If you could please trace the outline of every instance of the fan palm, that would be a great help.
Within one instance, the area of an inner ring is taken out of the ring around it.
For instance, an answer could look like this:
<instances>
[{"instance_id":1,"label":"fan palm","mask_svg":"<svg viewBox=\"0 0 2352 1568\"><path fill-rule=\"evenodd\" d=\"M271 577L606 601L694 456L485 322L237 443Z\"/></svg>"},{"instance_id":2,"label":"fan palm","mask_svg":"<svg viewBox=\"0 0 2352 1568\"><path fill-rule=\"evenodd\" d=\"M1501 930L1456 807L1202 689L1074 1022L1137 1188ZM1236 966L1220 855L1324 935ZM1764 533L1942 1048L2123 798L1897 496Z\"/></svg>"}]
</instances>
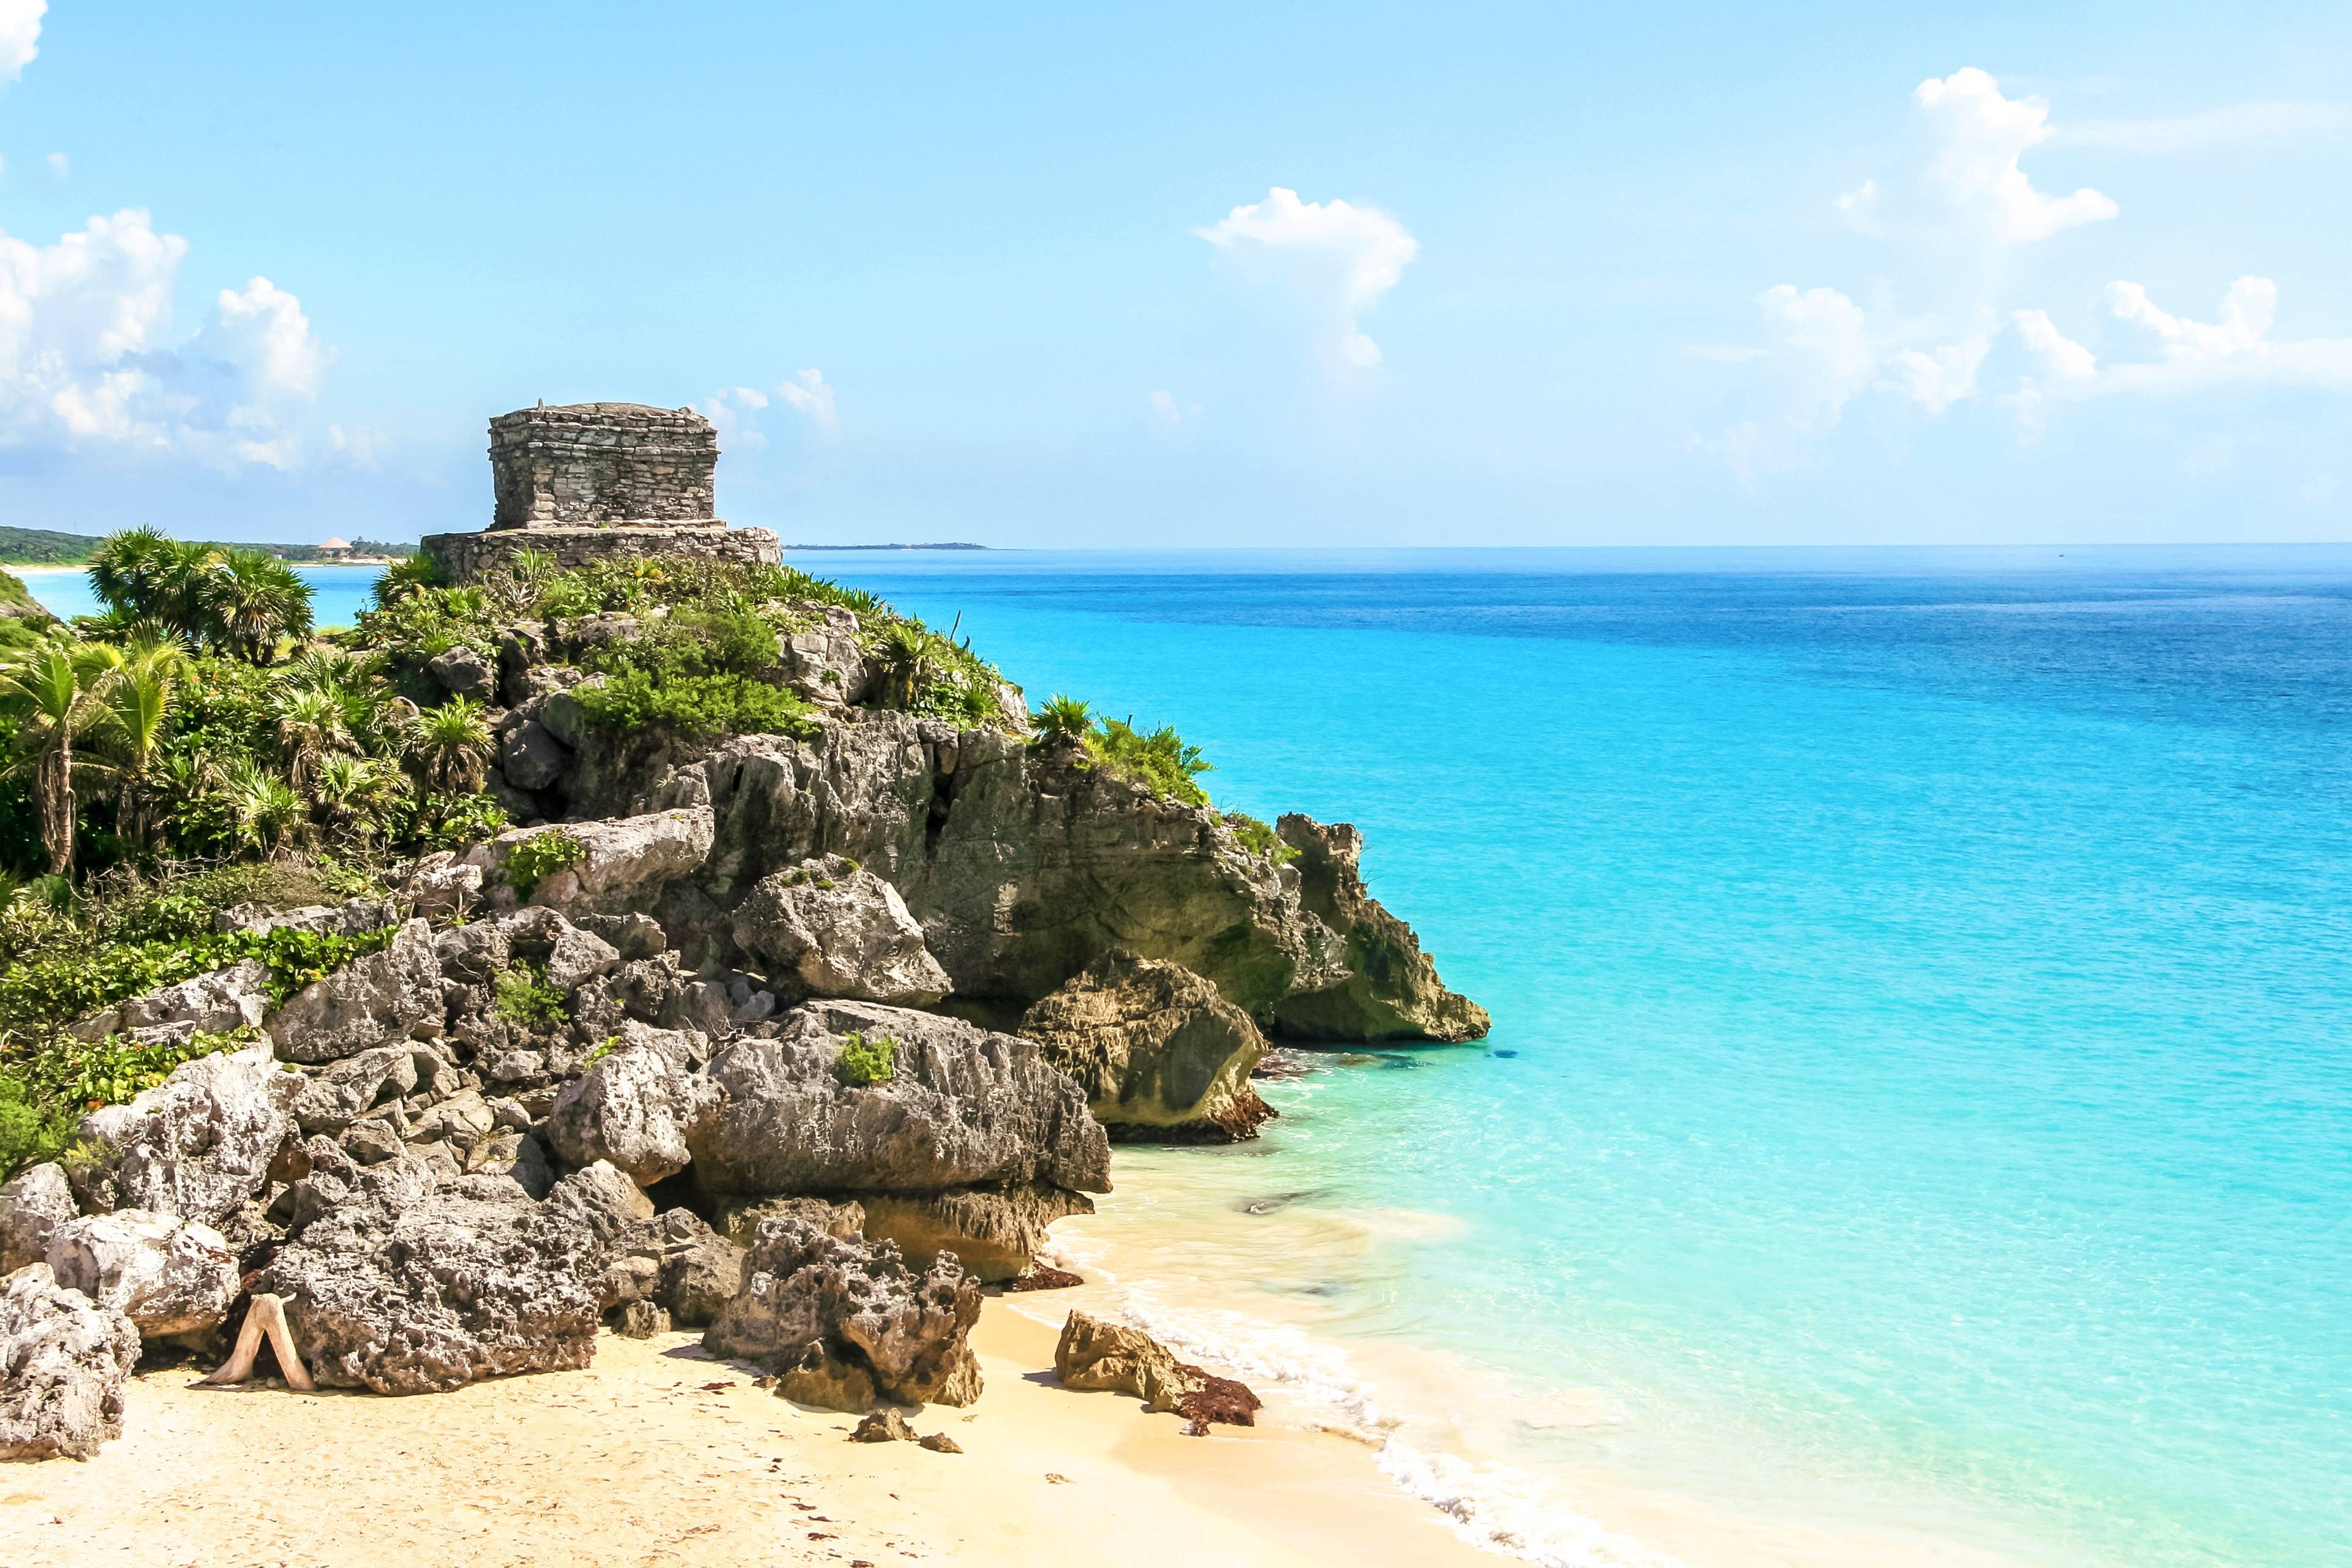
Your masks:
<instances>
[{"instance_id":1,"label":"fan palm","mask_svg":"<svg viewBox=\"0 0 2352 1568\"><path fill-rule=\"evenodd\" d=\"M152 848L156 807L172 795L160 774L163 742L186 667L184 654L176 640L144 640L131 644L111 679L105 700L111 721L106 738L110 759L98 765L114 779L118 835L137 852Z\"/></svg>"},{"instance_id":2,"label":"fan palm","mask_svg":"<svg viewBox=\"0 0 2352 1568\"><path fill-rule=\"evenodd\" d=\"M274 703L278 741L286 759L289 786L299 792L309 786L320 765L329 756L348 751L352 741L345 703L339 692L319 686L303 686L280 690Z\"/></svg>"},{"instance_id":3,"label":"fan palm","mask_svg":"<svg viewBox=\"0 0 2352 1568\"><path fill-rule=\"evenodd\" d=\"M491 752L492 738L478 703L455 696L439 707L426 711L409 726L407 751L427 792L437 794L467 794L480 787Z\"/></svg>"},{"instance_id":4,"label":"fan palm","mask_svg":"<svg viewBox=\"0 0 2352 1568\"><path fill-rule=\"evenodd\" d=\"M280 638L307 637L313 626L310 586L283 562L258 550L232 549L203 581L202 598L222 645L231 653L257 664L272 663Z\"/></svg>"},{"instance_id":5,"label":"fan palm","mask_svg":"<svg viewBox=\"0 0 2352 1568\"><path fill-rule=\"evenodd\" d=\"M242 758L224 772L224 786L238 840L269 858L284 858L310 836L310 811L302 797L280 777Z\"/></svg>"},{"instance_id":6,"label":"fan palm","mask_svg":"<svg viewBox=\"0 0 2352 1568\"><path fill-rule=\"evenodd\" d=\"M1057 693L1045 703L1035 716L1037 726L1043 736L1052 740L1083 742L1092 731L1093 717L1088 704L1078 699Z\"/></svg>"},{"instance_id":7,"label":"fan palm","mask_svg":"<svg viewBox=\"0 0 2352 1568\"><path fill-rule=\"evenodd\" d=\"M35 647L0 672L0 701L14 710L17 722L16 766L31 774L40 834L53 876L70 876L74 860L77 802L73 786L77 742L91 731L113 721L107 701L123 655L114 647L54 637Z\"/></svg>"},{"instance_id":8,"label":"fan palm","mask_svg":"<svg viewBox=\"0 0 2352 1568\"><path fill-rule=\"evenodd\" d=\"M330 827L365 848L379 837L388 836L388 818L404 795L404 787L394 769L372 759L340 752L321 760L311 784L311 793Z\"/></svg>"}]
</instances>

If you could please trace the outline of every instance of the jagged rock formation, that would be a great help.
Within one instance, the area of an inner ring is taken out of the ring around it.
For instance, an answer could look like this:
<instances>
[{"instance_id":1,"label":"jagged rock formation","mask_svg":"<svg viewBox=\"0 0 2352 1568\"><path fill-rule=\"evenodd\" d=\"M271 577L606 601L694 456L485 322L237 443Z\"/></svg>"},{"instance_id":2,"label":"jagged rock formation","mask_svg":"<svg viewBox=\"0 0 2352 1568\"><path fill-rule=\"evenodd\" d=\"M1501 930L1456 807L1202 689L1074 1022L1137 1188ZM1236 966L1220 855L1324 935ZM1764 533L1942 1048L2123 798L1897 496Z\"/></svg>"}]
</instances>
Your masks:
<instances>
[{"instance_id":1,"label":"jagged rock formation","mask_svg":"<svg viewBox=\"0 0 2352 1568\"><path fill-rule=\"evenodd\" d=\"M1222 997L1212 983L1179 967L1114 950L1027 1010L1020 1032L1045 1047L1049 1059L1081 1085L1096 1118L1118 1135L1228 1141L1250 1138L1273 1112L1248 1081L1265 1049L1264 1038L1248 1016Z\"/></svg>"},{"instance_id":2,"label":"jagged rock formation","mask_svg":"<svg viewBox=\"0 0 2352 1568\"><path fill-rule=\"evenodd\" d=\"M266 1013L266 967L257 962L248 961L150 992L79 1021L68 1031L79 1039L95 1041L110 1035L125 1037L141 1044L182 1043L198 1032L221 1033L258 1026Z\"/></svg>"},{"instance_id":3,"label":"jagged rock formation","mask_svg":"<svg viewBox=\"0 0 2352 1568\"><path fill-rule=\"evenodd\" d=\"M0 1279L47 1257L48 1240L56 1226L74 1219L79 1212L65 1170L54 1162L30 1167L0 1187Z\"/></svg>"},{"instance_id":4,"label":"jagged rock formation","mask_svg":"<svg viewBox=\"0 0 2352 1568\"><path fill-rule=\"evenodd\" d=\"M57 1282L126 1316L142 1338L158 1338L210 1329L224 1321L238 1291L237 1257L220 1232L197 1221L124 1208L110 1215L78 1218L56 1227L48 1242L47 1262Z\"/></svg>"},{"instance_id":5,"label":"jagged rock formation","mask_svg":"<svg viewBox=\"0 0 2352 1568\"><path fill-rule=\"evenodd\" d=\"M774 1218L762 1222L743 1267L742 1288L713 1321L703 1342L713 1352L755 1361L779 1376L781 1395L828 1408L865 1411L879 1401L968 1405L979 1397L982 1376L967 1339L982 1306L978 1286L950 1258L938 1258L919 1278L905 1267L893 1243L844 1240L794 1218Z\"/></svg>"},{"instance_id":6,"label":"jagged rock formation","mask_svg":"<svg viewBox=\"0 0 2352 1568\"><path fill-rule=\"evenodd\" d=\"M1195 1364L1180 1363L1169 1350L1143 1331L1072 1311L1055 1347L1055 1376L1064 1385L1076 1389L1120 1391L1138 1396L1151 1411L1179 1414L1186 1417L1188 1435L1203 1435L1211 1423L1252 1426L1262 1402L1240 1383L1213 1375Z\"/></svg>"},{"instance_id":7,"label":"jagged rock formation","mask_svg":"<svg viewBox=\"0 0 2352 1568\"><path fill-rule=\"evenodd\" d=\"M790 977L806 994L921 1007L940 1001L950 991L950 979L924 946L923 928L914 921L896 889L843 857L827 856L761 879L732 913L731 930L737 944L774 978Z\"/></svg>"},{"instance_id":8,"label":"jagged rock formation","mask_svg":"<svg viewBox=\"0 0 2352 1568\"><path fill-rule=\"evenodd\" d=\"M85 1118L79 1131L94 1154L89 1163L73 1172L84 1209L99 1212L131 1206L218 1226L243 1205L266 1191L272 1163L293 1132L292 1104L302 1088L299 1079L280 1071L267 1045L190 1060L173 1070L165 1082L121 1105L104 1108Z\"/></svg>"},{"instance_id":9,"label":"jagged rock formation","mask_svg":"<svg viewBox=\"0 0 2352 1568\"><path fill-rule=\"evenodd\" d=\"M17 1268L0 1282L0 1459L87 1458L122 1431L124 1383L140 1356L139 1332L121 1311L96 1304L79 1291L61 1288L45 1262Z\"/></svg>"}]
</instances>

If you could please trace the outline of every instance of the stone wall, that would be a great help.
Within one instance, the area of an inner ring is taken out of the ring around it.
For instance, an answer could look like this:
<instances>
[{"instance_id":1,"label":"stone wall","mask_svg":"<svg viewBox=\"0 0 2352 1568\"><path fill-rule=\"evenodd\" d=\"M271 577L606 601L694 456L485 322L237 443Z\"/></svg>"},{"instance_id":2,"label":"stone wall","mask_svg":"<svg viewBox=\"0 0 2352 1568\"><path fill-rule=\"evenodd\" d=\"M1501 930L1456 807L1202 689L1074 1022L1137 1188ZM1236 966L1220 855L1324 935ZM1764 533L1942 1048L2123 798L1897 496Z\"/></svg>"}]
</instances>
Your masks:
<instances>
[{"instance_id":1,"label":"stone wall","mask_svg":"<svg viewBox=\"0 0 2352 1568\"><path fill-rule=\"evenodd\" d=\"M707 521L715 516L715 469L719 453L715 427L690 409L667 410L629 404L602 403L520 410L493 418L489 425L495 500L494 530L550 524L571 525Z\"/></svg>"},{"instance_id":2,"label":"stone wall","mask_svg":"<svg viewBox=\"0 0 2352 1568\"><path fill-rule=\"evenodd\" d=\"M447 582L471 582L524 549L541 551L552 556L559 566L569 570L608 556L687 558L751 564L775 564L782 559L778 539L772 531L713 523L677 526L541 526L426 536L420 543L424 554L436 563Z\"/></svg>"}]
</instances>

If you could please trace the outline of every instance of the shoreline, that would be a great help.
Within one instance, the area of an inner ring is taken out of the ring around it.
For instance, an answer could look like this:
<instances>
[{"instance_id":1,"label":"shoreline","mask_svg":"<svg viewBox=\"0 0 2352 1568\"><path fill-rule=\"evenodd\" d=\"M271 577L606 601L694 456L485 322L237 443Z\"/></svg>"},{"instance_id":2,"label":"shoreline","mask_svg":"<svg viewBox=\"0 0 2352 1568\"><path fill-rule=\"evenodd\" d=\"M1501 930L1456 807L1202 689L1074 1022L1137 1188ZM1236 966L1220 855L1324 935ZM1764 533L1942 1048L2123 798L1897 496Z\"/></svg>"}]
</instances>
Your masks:
<instances>
[{"instance_id":1,"label":"shoreline","mask_svg":"<svg viewBox=\"0 0 2352 1568\"><path fill-rule=\"evenodd\" d=\"M341 1568L560 1562L583 1565L950 1563L1001 1568L1061 1560L1312 1568L1333 1562L1464 1568L1495 1561L1455 1539L1436 1515L1384 1483L1343 1438L1269 1425L1185 1438L1175 1416L1148 1415L1131 1398L1065 1390L1052 1380L1055 1329L994 1298L973 1332L986 1388L974 1407L926 1406L912 1425L953 1436L962 1454L845 1440L856 1417L793 1405L756 1386L751 1370L705 1354L694 1331L635 1342L604 1331L589 1369L489 1380L430 1398L194 1388L194 1366L145 1373L131 1383L126 1433L85 1463L59 1461L9 1475L0 1492L0 1560L26 1568L65 1568L102 1559L174 1564L331 1563Z\"/></svg>"}]
</instances>

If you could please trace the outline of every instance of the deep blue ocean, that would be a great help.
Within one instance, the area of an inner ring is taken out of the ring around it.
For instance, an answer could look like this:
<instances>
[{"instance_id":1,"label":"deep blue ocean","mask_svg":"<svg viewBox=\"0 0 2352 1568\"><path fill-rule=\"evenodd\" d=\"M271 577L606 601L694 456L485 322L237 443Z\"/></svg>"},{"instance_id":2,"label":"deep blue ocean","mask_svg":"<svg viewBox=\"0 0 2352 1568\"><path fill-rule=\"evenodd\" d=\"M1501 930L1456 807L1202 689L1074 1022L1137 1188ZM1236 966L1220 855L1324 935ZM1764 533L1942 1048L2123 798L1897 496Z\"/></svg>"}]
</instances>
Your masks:
<instances>
[{"instance_id":1,"label":"deep blue ocean","mask_svg":"<svg viewBox=\"0 0 2352 1568\"><path fill-rule=\"evenodd\" d=\"M1370 1052L1276 1095L1286 1111L1244 1176L1307 1210L1407 1215L1364 1279L1292 1281L1338 1337L1417 1344L1612 1414L1553 1433L1517 1416L1521 1449L1729 1509L1802 1507L2009 1562L2127 1568L2338 1568L2352 1552L2352 548L2070 549L2002 551L1536 551L807 555L797 560L961 632L1039 700L1063 691L1142 723L1173 722L1217 764L1204 781L1223 806L1360 824L1370 885L1496 1023L1483 1047ZM1602 1527L1713 1561L1571 1496ZM1243 1170L1171 1153L1155 1172Z\"/></svg>"}]
</instances>

